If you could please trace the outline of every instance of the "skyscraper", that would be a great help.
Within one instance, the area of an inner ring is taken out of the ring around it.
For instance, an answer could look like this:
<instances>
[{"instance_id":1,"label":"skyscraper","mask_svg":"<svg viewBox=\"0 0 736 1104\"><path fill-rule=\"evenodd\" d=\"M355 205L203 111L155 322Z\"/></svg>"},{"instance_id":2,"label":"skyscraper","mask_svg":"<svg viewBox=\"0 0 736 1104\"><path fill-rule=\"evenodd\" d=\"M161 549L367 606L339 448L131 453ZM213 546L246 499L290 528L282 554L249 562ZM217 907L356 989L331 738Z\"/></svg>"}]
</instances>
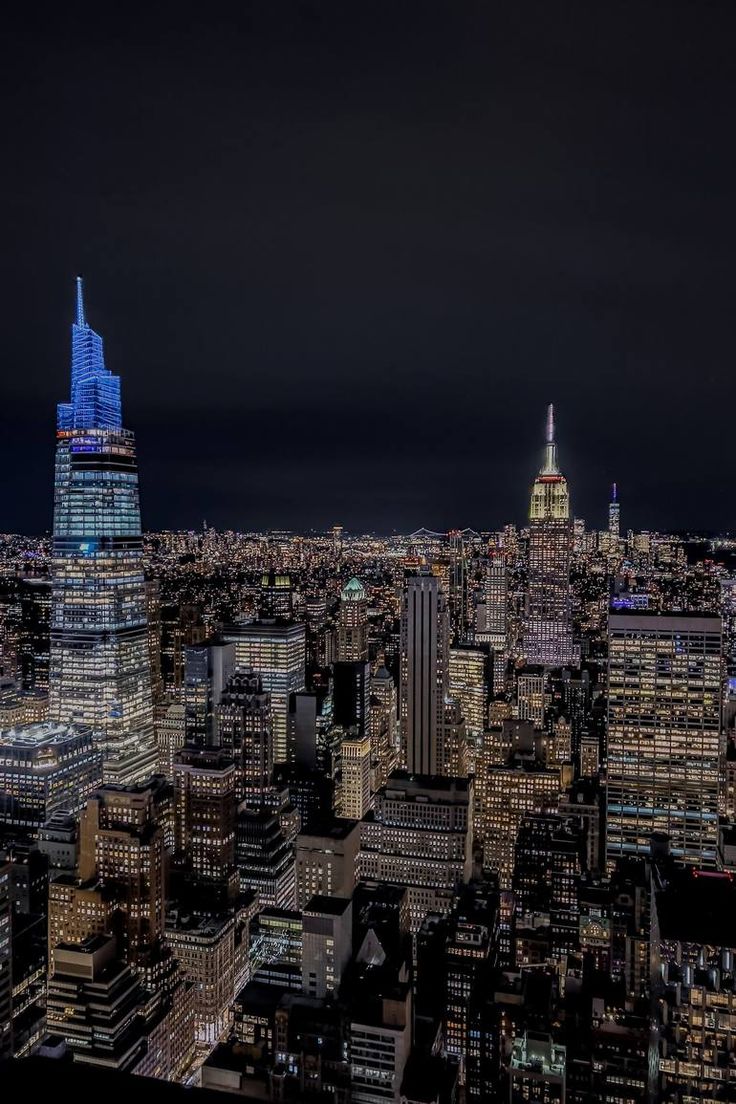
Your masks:
<instances>
[{"instance_id":1,"label":"skyscraper","mask_svg":"<svg viewBox=\"0 0 736 1104\"><path fill-rule=\"evenodd\" d=\"M554 410L551 403L548 408L544 460L531 491L527 613L524 651L528 663L550 666L562 666L573 661L570 589L570 565L572 549L572 528L567 480L559 469L554 428Z\"/></svg>"},{"instance_id":2,"label":"skyscraper","mask_svg":"<svg viewBox=\"0 0 736 1104\"><path fill-rule=\"evenodd\" d=\"M444 721L443 711L448 681L448 627L445 599L436 576L429 574L419 574L408 579L402 623L401 692L401 717L407 767L410 773L435 775L441 772L441 727Z\"/></svg>"},{"instance_id":3,"label":"skyscraper","mask_svg":"<svg viewBox=\"0 0 736 1104\"><path fill-rule=\"evenodd\" d=\"M608 515L608 528L610 537L612 541L618 541L620 534L620 504L618 500L617 487L615 481L612 485L611 500L609 504Z\"/></svg>"},{"instance_id":4,"label":"skyscraper","mask_svg":"<svg viewBox=\"0 0 736 1104\"><path fill-rule=\"evenodd\" d=\"M226 627L221 638L235 644L235 661L238 668L252 668L262 677L263 690L271 694L274 762L285 763L288 758L288 733L289 699L291 693L303 690L305 686L306 639L304 623L257 621L252 623L240 622Z\"/></svg>"},{"instance_id":5,"label":"skyscraper","mask_svg":"<svg viewBox=\"0 0 736 1104\"><path fill-rule=\"evenodd\" d=\"M78 722L90 725L103 751L105 780L128 783L141 779L155 770L157 757L153 733L153 709L135 443L133 434L122 426L120 379L105 367L102 339L86 322L81 278L77 278L76 318L72 330L71 396L58 407L53 540L51 632L49 689L51 718L63 723Z\"/></svg>"},{"instance_id":6,"label":"skyscraper","mask_svg":"<svg viewBox=\"0 0 736 1104\"><path fill-rule=\"evenodd\" d=\"M365 590L358 578L352 577L342 590L338 618L337 660L342 661L365 661L368 655L367 640L367 599Z\"/></svg>"},{"instance_id":7,"label":"skyscraper","mask_svg":"<svg viewBox=\"0 0 736 1104\"><path fill-rule=\"evenodd\" d=\"M649 853L652 832L667 833L674 858L701 866L716 866L721 758L725 749L721 721L723 670L721 618L690 614L678 616L612 613L609 617L609 662L607 859Z\"/></svg>"}]
</instances>

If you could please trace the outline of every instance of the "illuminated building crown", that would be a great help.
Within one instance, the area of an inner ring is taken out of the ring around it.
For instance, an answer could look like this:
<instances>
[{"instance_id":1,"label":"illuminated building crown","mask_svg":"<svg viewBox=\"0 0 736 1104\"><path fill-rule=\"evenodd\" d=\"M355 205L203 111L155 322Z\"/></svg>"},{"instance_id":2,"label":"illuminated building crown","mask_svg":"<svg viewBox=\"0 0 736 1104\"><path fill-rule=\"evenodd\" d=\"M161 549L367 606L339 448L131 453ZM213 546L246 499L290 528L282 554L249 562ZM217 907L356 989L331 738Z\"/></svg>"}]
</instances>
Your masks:
<instances>
[{"instance_id":1,"label":"illuminated building crown","mask_svg":"<svg viewBox=\"0 0 736 1104\"><path fill-rule=\"evenodd\" d=\"M76 280L76 315L72 330L71 397L69 402L59 404L57 410L57 429L63 431L86 429L120 429L122 425L120 379L105 368L102 338L88 324L85 317L82 280L79 275Z\"/></svg>"},{"instance_id":2,"label":"illuminated building crown","mask_svg":"<svg viewBox=\"0 0 736 1104\"><path fill-rule=\"evenodd\" d=\"M545 452L542 465L532 488L530 510L530 520L549 519L567 520L570 516L569 492L567 482L559 467L555 438L554 407L550 402L547 411Z\"/></svg>"}]
</instances>

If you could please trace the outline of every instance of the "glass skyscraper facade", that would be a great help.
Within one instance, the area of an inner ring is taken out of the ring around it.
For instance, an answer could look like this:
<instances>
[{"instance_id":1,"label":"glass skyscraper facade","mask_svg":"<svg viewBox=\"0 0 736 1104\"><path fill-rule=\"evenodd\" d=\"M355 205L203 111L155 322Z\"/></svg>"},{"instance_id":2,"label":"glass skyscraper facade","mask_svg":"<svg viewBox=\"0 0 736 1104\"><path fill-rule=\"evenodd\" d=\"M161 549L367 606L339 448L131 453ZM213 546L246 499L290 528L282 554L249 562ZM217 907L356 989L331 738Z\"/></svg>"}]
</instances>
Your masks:
<instances>
[{"instance_id":1,"label":"glass skyscraper facade","mask_svg":"<svg viewBox=\"0 0 736 1104\"><path fill-rule=\"evenodd\" d=\"M671 854L681 861L705 867L717 866L718 826L722 764L726 750L722 727L723 663L721 618L699 615L626 614L613 612L609 615L607 841L608 861L630 855L648 855L653 832L668 835Z\"/></svg>"},{"instance_id":2,"label":"glass skyscraper facade","mask_svg":"<svg viewBox=\"0 0 736 1104\"><path fill-rule=\"evenodd\" d=\"M153 713L136 453L134 435L122 426L120 379L105 368L102 339L88 324L85 317L82 282L77 278L76 319L72 327L71 399L58 405L53 538L51 637L49 688L51 718L61 722L88 723L104 753L104 780L130 783L146 776L157 767L153 728Z\"/></svg>"}]
</instances>

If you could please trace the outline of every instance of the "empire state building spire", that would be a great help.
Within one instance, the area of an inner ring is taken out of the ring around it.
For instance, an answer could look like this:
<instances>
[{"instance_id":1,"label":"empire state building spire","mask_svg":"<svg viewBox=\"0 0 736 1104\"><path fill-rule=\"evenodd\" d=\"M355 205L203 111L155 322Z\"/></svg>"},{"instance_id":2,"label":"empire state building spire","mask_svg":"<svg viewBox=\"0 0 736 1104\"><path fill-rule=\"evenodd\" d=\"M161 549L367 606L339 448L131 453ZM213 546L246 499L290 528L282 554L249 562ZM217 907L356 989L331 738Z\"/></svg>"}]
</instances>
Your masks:
<instances>
[{"instance_id":1,"label":"empire state building spire","mask_svg":"<svg viewBox=\"0 0 736 1104\"><path fill-rule=\"evenodd\" d=\"M555 440L554 406L550 403L547 409L546 429L544 461L540 474L545 475L556 475L560 473L557 456L557 448Z\"/></svg>"}]
</instances>

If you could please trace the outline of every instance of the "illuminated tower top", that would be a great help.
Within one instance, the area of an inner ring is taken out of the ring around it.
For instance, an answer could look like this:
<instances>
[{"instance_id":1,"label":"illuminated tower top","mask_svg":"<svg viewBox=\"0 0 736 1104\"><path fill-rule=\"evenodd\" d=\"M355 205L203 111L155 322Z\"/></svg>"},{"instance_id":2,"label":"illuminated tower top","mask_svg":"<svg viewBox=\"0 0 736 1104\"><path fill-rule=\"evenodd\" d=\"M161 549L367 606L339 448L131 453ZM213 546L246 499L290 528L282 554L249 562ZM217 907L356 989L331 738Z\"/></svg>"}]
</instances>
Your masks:
<instances>
[{"instance_id":1,"label":"illuminated tower top","mask_svg":"<svg viewBox=\"0 0 736 1104\"><path fill-rule=\"evenodd\" d=\"M569 492L567 482L559 467L555 437L554 408L550 402L547 409L545 444L543 463L532 487L530 511L530 520L568 520L570 516Z\"/></svg>"},{"instance_id":2,"label":"illuminated tower top","mask_svg":"<svg viewBox=\"0 0 736 1104\"><path fill-rule=\"evenodd\" d=\"M87 323L85 314L82 279L80 275L76 279L76 312L72 332L71 390L70 402L59 403L57 410L57 427L59 431L103 429L113 430L122 428L120 379L105 368L102 338Z\"/></svg>"},{"instance_id":3,"label":"illuminated tower top","mask_svg":"<svg viewBox=\"0 0 736 1104\"><path fill-rule=\"evenodd\" d=\"M620 504L618 500L617 485L614 481L612 485L611 500L609 504L609 531L612 537L618 539L620 532Z\"/></svg>"}]
</instances>

